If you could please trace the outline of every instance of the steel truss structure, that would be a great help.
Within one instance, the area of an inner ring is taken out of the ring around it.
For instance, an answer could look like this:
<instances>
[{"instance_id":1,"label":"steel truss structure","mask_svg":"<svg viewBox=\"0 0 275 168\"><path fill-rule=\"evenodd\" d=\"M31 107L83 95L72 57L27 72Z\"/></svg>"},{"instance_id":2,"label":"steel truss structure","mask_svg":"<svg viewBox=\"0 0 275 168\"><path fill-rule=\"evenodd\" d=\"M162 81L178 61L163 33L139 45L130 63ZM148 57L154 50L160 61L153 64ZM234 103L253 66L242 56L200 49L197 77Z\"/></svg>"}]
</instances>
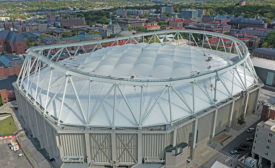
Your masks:
<instances>
[{"instance_id":1,"label":"steel truss structure","mask_svg":"<svg viewBox=\"0 0 275 168\"><path fill-rule=\"evenodd\" d=\"M216 126L219 115L220 108L230 105L228 112L229 116L225 125L230 127L236 118L234 117L235 103L238 99L245 104L242 116L246 116L247 111L254 111L258 95L259 82L250 58L248 50L244 43L233 37L216 33L192 30L166 30L118 38L95 41L88 41L76 43L34 47L29 49L15 86L17 99L19 97L19 107L24 111L24 98L35 107L35 111L49 122L50 126L56 130L56 145L60 151L52 152L49 146L45 145L45 149L49 148L49 153L53 153L52 157L58 158L61 162L65 162L76 155L81 157L81 161L97 165L130 165L141 163L142 159L163 161L160 154L167 145L176 145L182 142L186 142L185 133L182 128L190 124L194 135L190 148L195 149L197 142L197 131L200 126L199 119L213 113L213 125L209 129L213 138L217 133ZM106 47L121 45L144 43L155 43L179 45L184 45L208 51L216 51L220 54L231 54L236 56L232 64L210 71L193 74L189 76L165 79L146 79L124 78L95 74L82 71L75 66L64 66L63 60L72 60L80 55L96 52ZM75 133L81 128L88 131L81 135L75 135L87 146L78 154L66 154L65 143L65 133ZM65 118L69 114L67 104L69 86L78 111L78 122ZM159 137L164 143L157 143L160 149L156 149L156 154L151 157L147 156L144 147L145 143L155 143L149 138L165 135ZM94 83L107 85L104 94L96 105L92 107ZM98 125L96 116L101 113L106 101L112 102L109 109L108 121ZM120 124L125 119L118 118L118 101L125 104L125 113L130 121L126 124ZM160 103L167 105L164 119L154 122L153 114L159 115L157 107ZM145 109L144 102L148 93L145 89L149 89L157 87L157 93L150 97L150 105ZM132 101L125 92L124 87L134 87L138 93ZM85 95L79 92L80 88L79 81L87 81L88 85ZM175 102L181 102L176 105L184 107L185 111L184 115L179 115L175 113ZM54 86L57 73L62 75L57 77L65 80L58 86ZM218 38L218 42L215 46L210 42L210 38ZM53 103L57 104L54 113L51 106ZM202 105L202 96L207 103ZM187 89L189 94L183 93L183 89ZM250 101L254 102L253 108L249 105ZM83 104L84 98L89 103ZM208 87L203 85L209 81ZM29 118L24 113L23 118ZM122 134L127 132L127 138ZM100 154L101 159L97 158Z\"/></svg>"}]
</instances>

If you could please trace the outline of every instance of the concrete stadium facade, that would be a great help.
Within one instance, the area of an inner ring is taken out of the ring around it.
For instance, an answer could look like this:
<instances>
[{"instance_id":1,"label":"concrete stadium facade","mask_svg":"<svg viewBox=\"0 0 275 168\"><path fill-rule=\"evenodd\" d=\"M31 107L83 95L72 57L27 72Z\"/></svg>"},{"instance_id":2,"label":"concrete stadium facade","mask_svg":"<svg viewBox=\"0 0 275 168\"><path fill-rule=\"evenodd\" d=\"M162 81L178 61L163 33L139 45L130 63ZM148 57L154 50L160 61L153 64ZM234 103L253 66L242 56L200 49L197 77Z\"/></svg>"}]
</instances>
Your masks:
<instances>
[{"instance_id":1,"label":"concrete stadium facade","mask_svg":"<svg viewBox=\"0 0 275 168\"><path fill-rule=\"evenodd\" d=\"M56 68L38 57L37 68L32 68L27 69L34 61L32 51L28 51L30 59L23 66L22 71L17 81L14 85L17 102L23 127L34 137L38 139L42 148L45 148L48 153L50 158L54 158L56 167L62 166L65 163L85 163L91 167L128 167L145 162L150 162L165 163L165 153L168 146L176 146L182 143L188 143L188 154L191 158L199 143L205 141L209 141L221 132L226 130L236 124L241 117L245 118L254 113L256 109L260 86L257 77L254 72L253 66L247 65L250 61L249 54L244 44L231 37L214 33L184 30L178 31L175 30L134 36L130 38L145 37L147 36L159 38L162 34L170 34L174 33L176 38L177 33L187 33L190 39L194 40L190 45L198 45L199 41L196 41L192 34L204 34L202 39L207 39L207 35L215 36L226 39L232 39L232 41L240 44L235 46L237 55L242 55L247 67L250 71L254 79L254 82L242 90L219 102L215 101L215 95L209 98L214 100L212 105L202 110L195 112L194 108L197 106L194 101L197 100L193 94L193 113L185 117L171 122L167 124L137 127L99 127L83 125L75 125L63 124L56 118L46 113L44 107L28 92L28 88L23 86L23 81L40 70L47 67ZM52 46L39 48L37 54L41 54L41 57L47 57L48 53L40 51L48 49L57 48L66 47L72 47L71 46ZM187 83L192 83L196 80L200 80L201 76L192 76ZM213 72L216 84L218 81L217 71ZM236 67L233 66L228 68L234 70ZM227 46L223 46L226 52ZM161 81L161 85L167 85ZM239 51L238 47L243 47ZM180 39L172 39L176 41ZM137 81L129 81L133 83ZM86 44L82 43L80 46ZM71 44L72 46L77 44Z\"/></svg>"}]
</instances>

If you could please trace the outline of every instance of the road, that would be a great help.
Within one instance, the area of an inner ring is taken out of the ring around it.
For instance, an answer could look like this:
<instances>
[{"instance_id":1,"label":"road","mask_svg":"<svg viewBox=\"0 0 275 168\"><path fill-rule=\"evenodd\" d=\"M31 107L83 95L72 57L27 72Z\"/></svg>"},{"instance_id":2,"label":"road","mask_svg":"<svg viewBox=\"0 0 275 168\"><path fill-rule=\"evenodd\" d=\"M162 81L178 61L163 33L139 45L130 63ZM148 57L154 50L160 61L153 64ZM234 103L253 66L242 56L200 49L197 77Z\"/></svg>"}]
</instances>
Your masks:
<instances>
[{"instance_id":1,"label":"road","mask_svg":"<svg viewBox=\"0 0 275 168\"><path fill-rule=\"evenodd\" d=\"M245 140L249 137L254 137L255 133L255 131L251 132L252 133L248 133L245 131L238 136L231 142L227 145L221 150L222 153L233 158L239 157L237 158L239 158L247 154L250 155L251 153L252 146L254 141L248 142ZM241 151L239 155L240 156L230 154L230 150L231 151L240 146L242 144L246 144L250 146L251 147L245 150L246 151ZM258 122L257 122L250 126L251 127L256 128L256 126Z\"/></svg>"},{"instance_id":2,"label":"road","mask_svg":"<svg viewBox=\"0 0 275 168\"><path fill-rule=\"evenodd\" d=\"M10 150L7 143L0 143L0 162L1 168L30 168L31 166L27 160L26 159L24 155L22 157L18 157L18 155L20 152L21 151L14 152Z\"/></svg>"}]
</instances>

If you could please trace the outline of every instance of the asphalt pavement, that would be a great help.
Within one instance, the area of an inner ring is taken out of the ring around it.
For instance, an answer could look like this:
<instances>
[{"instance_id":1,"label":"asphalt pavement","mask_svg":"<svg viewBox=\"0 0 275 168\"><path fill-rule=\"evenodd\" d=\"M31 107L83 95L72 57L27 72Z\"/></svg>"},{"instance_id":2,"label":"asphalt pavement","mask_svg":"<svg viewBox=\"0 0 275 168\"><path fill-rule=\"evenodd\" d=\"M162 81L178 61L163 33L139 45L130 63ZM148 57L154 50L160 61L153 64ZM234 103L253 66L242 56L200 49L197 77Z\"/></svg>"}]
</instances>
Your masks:
<instances>
[{"instance_id":1,"label":"asphalt pavement","mask_svg":"<svg viewBox=\"0 0 275 168\"><path fill-rule=\"evenodd\" d=\"M233 158L239 158L245 155L251 155L251 150L253 145L253 141L248 142L246 139L250 137L253 137L254 139L256 129L253 132L247 133L246 130L243 132L221 150L222 153ZM250 146L243 151L239 151L237 154L233 154L233 155L229 152L231 151L239 147L240 147L241 144L245 144ZM256 127L258 122L255 123L248 128L252 127L255 128L257 128Z\"/></svg>"},{"instance_id":2,"label":"asphalt pavement","mask_svg":"<svg viewBox=\"0 0 275 168\"><path fill-rule=\"evenodd\" d=\"M23 152L19 151L17 151L15 152L10 150L7 143L1 143L0 146L0 167L3 168L30 168L31 166L27 160L24 155L20 157L19 158L18 154Z\"/></svg>"}]
</instances>

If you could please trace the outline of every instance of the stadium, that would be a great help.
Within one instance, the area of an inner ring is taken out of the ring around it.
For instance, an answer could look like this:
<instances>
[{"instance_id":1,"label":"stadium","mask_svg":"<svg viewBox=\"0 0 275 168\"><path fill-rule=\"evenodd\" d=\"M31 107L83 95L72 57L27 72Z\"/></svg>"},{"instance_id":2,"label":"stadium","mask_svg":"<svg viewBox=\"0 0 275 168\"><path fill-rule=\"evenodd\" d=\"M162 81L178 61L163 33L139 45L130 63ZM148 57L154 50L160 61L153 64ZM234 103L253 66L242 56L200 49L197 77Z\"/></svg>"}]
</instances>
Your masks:
<instances>
[{"instance_id":1,"label":"stadium","mask_svg":"<svg viewBox=\"0 0 275 168\"><path fill-rule=\"evenodd\" d=\"M187 158L191 158L201 142L208 142L220 133L228 129L255 112L259 93L260 84L250 59L249 51L243 42L231 36L210 32L190 30L166 30L110 39L66 44L60 44L30 48L27 52L26 57L17 81L14 85L21 121L27 133L38 139L40 146L46 150L49 156L55 163L56 167L72 164L80 164L92 167L128 167L137 166L143 163L155 163L167 165L170 159L178 157L182 152ZM210 39L218 39L218 44L212 44ZM175 155L167 155L173 150L177 151Z\"/></svg>"}]
</instances>

